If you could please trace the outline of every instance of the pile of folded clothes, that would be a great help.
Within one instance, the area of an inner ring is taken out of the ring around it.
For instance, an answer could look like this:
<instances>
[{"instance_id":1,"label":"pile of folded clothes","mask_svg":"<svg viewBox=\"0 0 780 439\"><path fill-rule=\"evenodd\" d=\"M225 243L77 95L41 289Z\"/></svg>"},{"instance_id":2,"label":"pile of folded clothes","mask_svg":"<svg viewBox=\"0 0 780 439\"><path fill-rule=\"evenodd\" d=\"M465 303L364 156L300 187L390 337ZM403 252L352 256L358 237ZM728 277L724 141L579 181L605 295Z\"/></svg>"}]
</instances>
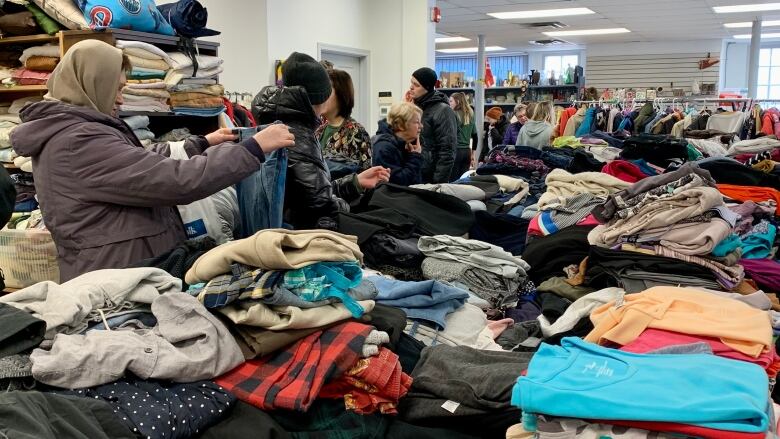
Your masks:
<instances>
[{"instance_id":1,"label":"pile of folded clothes","mask_svg":"<svg viewBox=\"0 0 780 439\"><path fill-rule=\"evenodd\" d=\"M223 70L223 59L213 56L199 55L195 56L196 63L188 56L183 53L168 53L171 60L171 69L165 77L165 82L171 93L170 102L174 112L178 114L198 116L217 116L226 110L222 96L225 89L218 84L218 76Z\"/></svg>"},{"instance_id":2,"label":"pile of folded clothes","mask_svg":"<svg viewBox=\"0 0 780 439\"><path fill-rule=\"evenodd\" d=\"M610 196L605 203L595 207L593 211L595 218L604 223L590 232L589 242L595 245L612 248L617 247L625 251L665 257L705 267L713 272L721 285L728 291L744 280L744 270L736 263L740 257L724 251L719 257L712 254L713 250L732 233L739 217L727 207L709 172L691 164L685 164L677 170L657 176L646 178L626 189Z\"/></svg>"},{"instance_id":3,"label":"pile of folded clothes","mask_svg":"<svg viewBox=\"0 0 780 439\"><path fill-rule=\"evenodd\" d=\"M516 306L520 296L535 291L535 286L527 279L527 271L531 268L521 257L515 256L496 246L479 241L441 235L424 237L419 240L419 248L427 256L422 265L423 273L426 278L449 282L462 286L478 298L487 303L483 308L488 315L493 317L502 315L506 308Z\"/></svg>"},{"instance_id":4,"label":"pile of folded clothes","mask_svg":"<svg viewBox=\"0 0 780 439\"><path fill-rule=\"evenodd\" d=\"M420 281L424 279L420 267L424 256L418 248L418 239L424 235L449 235L460 236L466 234L474 223L474 214L466 202L450 194L389 184L382 184L363 198L363 203L348 213L339 213L338 228L340 232L356 235L360 246L364 252L367 266L400 279ZM466 189L477 189L472 187Z\"/></svg>"},{"instance_id":5,"label":"pile of folded clothes","mask_svg":"<svg viewBox=\"0 0 780 439\"><path fill-rule=\"evenodd\" d=\"M31 71L48 73L53 72L60 60L60 49L58 45L43 45L28 48L24 50L19 60L23 64L24 68Z\"/></svg>"},{"instance_id":6,"label":"pile of folded clothes","mask_svg":"<svg viewBox=\"0 0 780 439\"><path fill-rule=\"evenodd\" d=\"M546 192L540 197L536 207L537 213L532 217L528 229L528 237L549 235L559 231L564 228L576 225L588 225L597 223L590 213L595 206L604 202L607 196L628 188L629 184L608 174L596 172L584 172L576 174L571 174L561 169L555 169L546 176ZM530 210L522 214L525 216L532 214L535 210Z\"/></svg>"},{"instance_id":7,"label":"pile of folded clothes","mask_svg":"<svg viewBox=\"0 0 780 439\"><path fill-rule=\"evenodd\" d=\"M122 119L133 131L136 136L144 147L150 146L155 138L155 134L149 130L150 119L148 116L140 115L133 115L135 116L123 117Z\"/></svg>"},{"instance_id":8,"label":"pile of folded clothes","mask_svg":"<svg viewBox=\"0 0 780 439\"><path fill-rule=\"evenodd\" d=\"M281 409L307 411L317 397L343 399L347 409L362 413L394 413L398 400L408 389L412 380L401 372L398 356L381 346L392 342L389 333L358 321L369 314L374 322L381 321L382 309L374 313L379 298L374 283L364 280L360 265L362 254L353 237L325 231L309 231L265 230L251 237L218 247L201 256L188 271L186 279L192 286L189 291L208 309L215 310L234 336L247 362L218 378L216 382L233 393L241 400L263 409ZM398 335L406 318L402 315L400 324L395 324L390 332Z\"/></svg>"},{"instance_id":9,"label":"pile of folded clothes","mask_svg":"<svg viewBox=\"0 0 780 439\"><path fill-rule=\"evenodd\" d=\"M34 183L34 178L32 173L22 171L12 174L11 178L14 183L14 187L17 193L16 200L15 212L31 212L38 208L38 203L36 197L37 194Z\"/></svg>"},{"instance_id":10,"label":"pile of folded clothes","mask_svg":"<svg viewBox=\"0 0 780 439\"><path fill-rule=\"evenodd\" d=\"M171 111L167 101L170 97L164 79L170 67L171 60L167 53L154 45L142 42L118 40L116 44L128 58L132 67L131 71L127 75L127 85L122 89L124 103L119 110L123 111L156 112L166 112Z\"/></svg>"},{"instance_id":11,"label":"pile of folded clothes","mask_svg":"<svg viewBox=\"0 0 780 439\"><path fill-rule=\"evenodd\" d=\"M512 404L523 411L523 424L515 430L533 432L550 428L550 423L569 426L565 431L571 431L572 419L584 424L626 427L675 435L712 438L764 437L774 418L774 409L768 404L769 381L775 379L780 364L775 350L769 318L766 312L728 297L719 297L718 293L671 287L657 287L640 293L623 296L595 308L589 315L595 328L583 338L565 337L559 346L543 344L534 355L524 376L519 377L513 390ZM679 401L686 401L685 408L681 407Z\"/></svg>"}]
</instances>

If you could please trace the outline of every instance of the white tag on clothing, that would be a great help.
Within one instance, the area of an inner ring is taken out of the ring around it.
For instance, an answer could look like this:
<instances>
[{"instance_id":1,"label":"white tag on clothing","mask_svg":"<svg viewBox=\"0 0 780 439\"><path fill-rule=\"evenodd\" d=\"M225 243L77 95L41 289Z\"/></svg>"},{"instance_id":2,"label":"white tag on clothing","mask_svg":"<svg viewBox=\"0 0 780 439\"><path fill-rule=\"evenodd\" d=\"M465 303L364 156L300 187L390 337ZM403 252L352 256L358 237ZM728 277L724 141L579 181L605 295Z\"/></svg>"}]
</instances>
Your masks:
<instances>
[{"instance_id":1,"label":"white tag on clothing","mask_svg":"<svg viewBox=\"0 0 780 439\"><path fill-rule=\"evenodd\" d=\"M442 409L443 408L453 414L454 414L457 409L458 409L460 405L461 404L450 400L448 400L442 405Z\"/></svg>"}]
</instances>

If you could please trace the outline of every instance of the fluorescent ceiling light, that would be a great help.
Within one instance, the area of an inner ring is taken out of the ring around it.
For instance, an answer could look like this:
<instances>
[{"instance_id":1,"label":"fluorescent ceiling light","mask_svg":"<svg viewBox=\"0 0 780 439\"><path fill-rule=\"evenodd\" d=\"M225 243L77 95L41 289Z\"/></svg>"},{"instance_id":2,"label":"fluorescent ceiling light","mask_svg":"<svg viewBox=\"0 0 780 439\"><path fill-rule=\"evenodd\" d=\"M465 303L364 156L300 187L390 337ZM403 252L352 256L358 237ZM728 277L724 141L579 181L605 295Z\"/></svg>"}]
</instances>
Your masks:
<instances>
[{"instance_id":1,"label":"fluorescent ceiling light","mask_svg":"<svg viewBox=\"0 0 780 439\"><path fill-rule=\"evenodd\" d=\"M780 3L768 3L764 4L750 4L727 6L717 6L713 7L714 13L730 13L753 12L772 11L776 10L780 10Z\"/></svg>"},{"instance_id":2,"label":"fluorescent ceiling light","mask_svg":"<svg viewBox=\"0 0 780 439\"><path fill-rule=\"evenodd\" d=\"M632 32L628 29L624 28L607 28L605 29L574 30L561 31L557 31L543 32L543 34L553 37L583 36L592 35L603 35L614 34L627 33Z\"/></svg>"},{"instance_id":3,"label":"fluorescent ceiling light","mask_svg":"<svg viewBox=\"0 0 780 439\"><path fill-rule=\"evenodd\" d=\"M752 28L752 22L733 22L731 23L725 23L723 27L730 28ZM762 27L780 26L780 20L776 20L772 21L762 21Z\"/></svg>"},{"instance_id":4,"label":"fluorescent ceiling light","mask_svg":"<svg viewBox=\"0 0 780 439\"><path fill-rule=\"evenodd\" d=\"M780 33L764 33L766 34L761 34L761 39L763 39L780 38ZM751 39L752 35L750 34L742 34L740 35L735 35L734 38L737 39Z\"/></svg>"},{"instance_id":5,"label":"fluorescent ceiling light","mask_svg":"<svg viewBox=\"0 0 780 439\"><path fill-rule=\"evenodd\" d=\"M457 36L453 36L451 37L441 37L435 38L435 42L438 43L448 43L461 42L470 41L470 39L468 38Z\"/></svg>"},{"instance_id":6,"label":"fluorescent ceiling light","mask_svg":"<svg viewBox=\"0 0 780 439\"><path fill-rule=\"evenodd\" d=\"M570 16L595 14L595 12L587 8L568 8L564 9L557 9L539 10L521 11L490 13L486 14L499 19L525 19L538 18L555 17Z\"/></svg>"},{"instance_id":7,"label":"fluorescent ceiling light","mask_svg":"<svg viewBox=\"0 0 780 439\"><path fill-rule=\"evenodd\" d=\"M435 51L442 53L452 53L450 54L459 53L474 53L478 52L478 47L467 47L465 48L456 48L438 49ZM486 52L490 52L501 51L506 50L506 48L498 46L487 46L485 49Z\"/></svg>"}]
</instances>

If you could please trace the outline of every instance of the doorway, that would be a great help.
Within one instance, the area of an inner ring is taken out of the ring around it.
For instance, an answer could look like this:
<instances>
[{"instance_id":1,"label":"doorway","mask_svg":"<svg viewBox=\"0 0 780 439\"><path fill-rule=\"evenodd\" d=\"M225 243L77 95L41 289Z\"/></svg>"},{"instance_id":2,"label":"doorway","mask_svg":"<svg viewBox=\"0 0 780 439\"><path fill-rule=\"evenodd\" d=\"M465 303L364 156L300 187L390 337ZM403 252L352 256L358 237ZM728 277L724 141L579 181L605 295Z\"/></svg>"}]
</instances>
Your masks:
<instances>
[{"instance_id":1,"label":"doorway","mask_svg":"<svg viewBox=\"0 0 780 439\"><path fill-rule=\"evenodd\" d=\"M355 93L355 105L352 113L352 117L364 126L369 126L370 118L369 114L370 102L370 93L368 69L369 61L369 52L364 50L341 47L323 44L318 44L319 60L326 60L332 63L336 69L343 70L347 72L351 77L353 82Z\"/></svg>"}]
</instances>

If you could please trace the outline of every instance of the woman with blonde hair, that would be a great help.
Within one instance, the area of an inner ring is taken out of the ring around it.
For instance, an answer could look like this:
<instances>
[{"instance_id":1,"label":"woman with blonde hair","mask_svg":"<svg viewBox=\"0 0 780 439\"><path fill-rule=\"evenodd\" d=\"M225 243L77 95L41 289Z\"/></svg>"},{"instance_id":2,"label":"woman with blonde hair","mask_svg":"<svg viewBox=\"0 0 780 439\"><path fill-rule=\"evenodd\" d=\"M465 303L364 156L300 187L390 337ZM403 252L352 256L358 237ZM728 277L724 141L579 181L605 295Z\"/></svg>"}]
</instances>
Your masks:
<instances>
[{"instance_id":1,"label":"woman with blonde hair","mask_svg":"<svg viewBox=\"0 0 780 439\"><path fill-rule=\"evenodd\" d=\"M529 114L529 119L520 131L515 145L529 146L538 149L540 149L551 144L553 132L552 119L552 105L550 101L544 101L536 104Z\"/></svg>"},{"instance_id":2,"label":"woman with blonde hair","mask_svg":"<svg viewBox=\"0 0 780 439\"><path fill-rule=\"evenodd\" d=\"M519 132L522 128L522 127L528 120L528 106L525 104L519 103L514 107L513 114L513 118L515 121L510 123L504 135L503 144L506 145L515 145Z\"/></svg>"},{"instance_id":3,"label":"woman with blonde hair","mask_svg":"<svg viewBox=\"0 0 780 439\"><path fill-rule=\"evenodd\" d=\"M376 136L372 140L372 161L374 166L382 166L391 170L389 181L395 184L406 186L422 183L422 171L423 161L420 138L420 133L422 129L422 110L411 102L400 102L392 105L386 120L379 121L379 129Z\"/></svg>"},{"instance_id":4,"label":"woman with blonde hair","mask_svg":"<svg viewBox=\"0 0 780 439\"><path fill-rule=\"evenodd\" d=\"M461 92L456 92L451 95L449 99L450 106L455 112L458 122L458 140L454 165L450 181L456 181L470 168L472 161L472 140L475 148L477 141L476 126L475 122L474 111L468 102L465 94Z\"/></svg>"}]
</instances>

